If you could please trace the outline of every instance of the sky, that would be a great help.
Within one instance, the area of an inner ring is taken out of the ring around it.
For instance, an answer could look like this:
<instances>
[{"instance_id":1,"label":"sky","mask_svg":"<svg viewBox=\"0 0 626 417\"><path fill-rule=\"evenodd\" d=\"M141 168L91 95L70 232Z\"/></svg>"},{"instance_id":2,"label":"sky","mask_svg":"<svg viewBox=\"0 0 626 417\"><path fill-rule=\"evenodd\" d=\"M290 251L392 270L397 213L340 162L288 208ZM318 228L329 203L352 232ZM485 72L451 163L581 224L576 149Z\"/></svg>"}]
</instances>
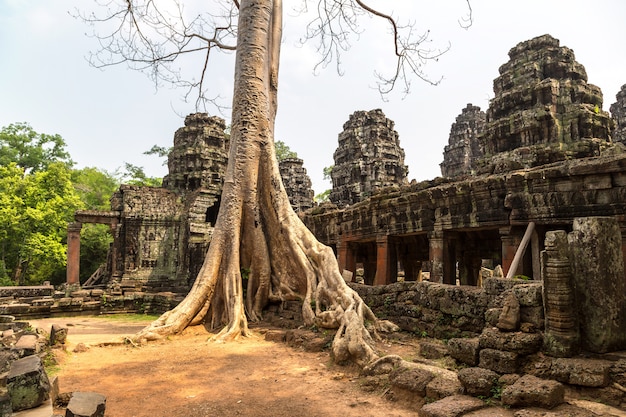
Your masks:
<instances>
[{"instance_id":1,"label":"sky","mask_svg":"<svg viewBox=\"0 0 626 417\"><path fill-rule=\"evenodd\" d=\"M352 47L341 56L341 76L334 65L313 71L318 58L314 44L299 45L308 18L291 12L290 7L299 5L302 0L286 0L285 5L284 30L280 71L276 139L284 142L303 159L316 194L332 187L323 177L323 168L333 165L333 157L343 125L355 111L380 108L395 124L409 169L408 180L429 180L441 175L440 166L452 123L469 102L487 110L499 67L508 61L508 51L520 42L548 33L574 51L577 61L586 67L589 82L600 87L604 95L604 110L608 110L621 86L626 84L626 2L622 0L597 0L593 2L574 0L471 0L472 25L464 29L459 23L469 13L466 1L371 0L368 4L412 22L420 32L429 31L432 48L451 48L436 61L428 62L423 70L433 80L441 80L436 87L415 78L409 96L396 91L383 100L375 87L374 71L386 71L393 66L389 30L379 19L365 17L362 22L363 33L353 38ZM92 28L71 16L77 8L88 11L94 7L92 0L0 0L0 127L17 122L28 122L37 132L62 135L77 168L96 167L113 172L129 163L143 167L149 176L163 176L168 172L163 159L142 154L154 145L172 147L174 132L184 124L184 116L195 111L194 103L183 102L184 92L164 86L158 87L143 73L120 66L97 69L89 65L87 56L98 49L97 41L88 35ZM210 82L226 107L231 103L234 54L218 56L211 67ZM229 113L210 108L208 112L230 119ZM207 1L188 0L190 8L203 6ZM190 72L197 71L197 64L184 62Z\"/></svg>"}]
</instances>

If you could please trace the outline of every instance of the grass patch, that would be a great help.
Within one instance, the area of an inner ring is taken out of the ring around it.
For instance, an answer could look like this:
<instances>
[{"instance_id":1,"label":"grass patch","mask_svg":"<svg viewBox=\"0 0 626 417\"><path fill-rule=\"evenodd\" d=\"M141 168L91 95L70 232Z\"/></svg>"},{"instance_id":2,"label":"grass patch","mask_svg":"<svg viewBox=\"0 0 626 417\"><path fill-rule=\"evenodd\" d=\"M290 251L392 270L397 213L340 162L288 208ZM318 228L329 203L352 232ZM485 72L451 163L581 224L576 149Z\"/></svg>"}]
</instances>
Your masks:
<instances>
[{"instance_id":1,"label":"grass patch","mask_svg":"<svg viewBox=\"0 0 626 417\"><path fill-rule=\"evenodd\" d=\"M155 320L160 317L160 315L148 314L111 314L109 315L94 316L94 318L101 319L109 321L124 322L151 322Z\"/></svg>"}]
</instances>

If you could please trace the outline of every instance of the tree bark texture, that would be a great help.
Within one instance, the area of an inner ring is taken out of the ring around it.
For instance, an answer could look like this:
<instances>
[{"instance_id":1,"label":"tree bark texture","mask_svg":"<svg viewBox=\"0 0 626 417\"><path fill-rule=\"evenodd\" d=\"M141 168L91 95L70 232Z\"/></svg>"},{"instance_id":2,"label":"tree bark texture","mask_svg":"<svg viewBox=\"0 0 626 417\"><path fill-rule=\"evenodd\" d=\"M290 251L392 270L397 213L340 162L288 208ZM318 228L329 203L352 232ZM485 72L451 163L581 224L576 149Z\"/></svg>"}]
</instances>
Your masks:
<instances>
[{"instance_id":1,"label":"tree bark texture","mask_svg":"<svg viewBox=\"0 0 626 417\"><path fill-rule=\"evenodd\" d=\"M231 340L248 334L248 319L255 321L261 318L262 311L269 301L301 300L305 324L338 329L333 344L333 353L336 361L351 360L364 365L376 359L371 332L396 330L391 323L378 320L359 296L343 280L332 249L321 244L304 225L291 207L280 176L274 145L274 123L277 106L277 88L282 19L282 0L242 0L240 4L231 133L231 145L220 210L206 259L188 295L177 307L163 315L137 335L138 340L152 339L180 332L189 325L204 322L222 330L213 337L220 340ZM366 320L374 326L368 330L365 325Z\"/></svg>"}]
</instances>

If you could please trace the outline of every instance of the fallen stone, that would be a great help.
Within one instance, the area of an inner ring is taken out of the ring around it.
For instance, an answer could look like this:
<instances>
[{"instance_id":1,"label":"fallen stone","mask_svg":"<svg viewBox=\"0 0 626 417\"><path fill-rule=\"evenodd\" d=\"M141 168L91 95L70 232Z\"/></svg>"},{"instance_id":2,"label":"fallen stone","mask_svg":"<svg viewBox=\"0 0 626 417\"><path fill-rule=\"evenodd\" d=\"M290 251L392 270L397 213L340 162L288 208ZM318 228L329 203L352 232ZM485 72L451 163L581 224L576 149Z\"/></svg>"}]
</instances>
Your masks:
<instances>
[{"instance_id":1,"label":"fallen stone","mask_svg":"<svg viewBox=\"0 0 626 417\"><path fill-rule=\"evenodd\" d=\"M529 375L524 375L513 384L504 389L501 396L502 404L506 406L517 407L539 407L551 409L564 402L565 387L559 382L550 380L546 380Z\"/></svg>"},{"instance_id":2,"label":"fallen stone","mask_svg":"<svg viewBox=\"0 0 626 417\"><path fill-rule=\"evenodd\" d=\"M50 345L53 346L58 344L62 345L66 342L68 331L67 327L65 327L55 324L53 324L51 328L50 337Z\"/></svg>"},{"instance_id":3,"label":"fallen stone","mask_svg":"<svg viewBox=\"0 0 626 417\"><path fill-rule=\"evenodd\" d=\"M36 354L39 350L39 346L37 342L37 336L33 334L25 334L20 337L12 349L15 351L19 352L20 357L30 356Z\"/></svg>"},{"instance_id":4,"label":"fallen stone","mask_svg":"<svg viewBox=\"0 0 626 417\"><path fill-rule=\"evenodd\" d=\"M607 387L611 381L610 376L610 371L612 366L612 362L606 360L579 358L557 358L552 363L552 368L554 371L554 378L559 381L568 384L589 387Z\"/></svg>"},{"instance_id":5,"label":"fallen stone","mask_svg":"<svg viewBox=\"0 0 626 417\"><path fill-rule=\"evenodd\" d=\"M66 411L66 417L104 417L106 401L106 397L102 394L91 392L74 392L68 404Z\"/></svg>"},{"instance_id":6,"label":"fallen stone","mask_svg":"<svg viewBox=\"0 0 626 417\"><path fill-rule=\"evenodd\" d=\"M416 394L422 397L426 397L426 387L431 380L436 376L433 373L427 370L419 368L412 368L400 367L392 372L389 376L390 383L392 388L405 390Z\"/></svg>"},{"instance_id":7,"label":"fallen stone","mask_svg":"<svg viewBox=\"0 0 626 417\"><path fill-rule=\"evenodd\" d=\"M467 368L461 369L458 373L458 378L460 382L465 389L465 393L475 396L491 397L493 388L497 384L499 376L496 372L487 369L475 367Z\"/></svg>"},{"instance_id":8,"label":"fallen stone","mask_svg":"<svg viewBox=\"0 0 626 417\"><path fill-rule=\"evenodd\" d=\"M433 400L438 400L449 396L463 394L463 387L458 378L449 378L441 376L436 376L426 385L426 398Z\"/></svg>"},{"instance_id":9,"label":"fallen stone","mask_svg":"<svg viewBox=\"0 0 626 417\"><path fill-rule=\"evenodd\" d=\"M438 359L442 358L448 354L448 350L445 344L439 341L435 340L432 341L428 340L419 340L420 351L420 355L425 358L430 359Z\"/></svg>"},{"instance_id":10,"label":"fallen stone","mask_svg":"<svg viewBox=\"0 0 626 417\"><path fill-rule=\"evenodd\" d=\"M419 417L458 417L470 412L478 410L486 407L485 403L479 399L474 397L463 395L453 395L428 404L423 407L419 410Z\"/></svg>"},{"instance_id":11,"label":"fallen stone","mask_svg":"<svg viewBox=\"0 0 626 417\"><path fill-rule=\"evenodd\" d=\"M561 417L565 416L570 417L597 417L605 414L596 414L588 410L573 405L563 404L556 407L552 410L548 410L536 408L530 408L516 411L513 417Z\"/></svg>"},{"instance_id":12,"label":"fallen stone","mask_svg":"<svg viewBox=\"0 0 626 417\"><path fill-rule=\"evenodd\" d=\"M482 349L479 354L479 365L481 368L485 368L501 374L509 374L516 373L518 362L518 356L516 353L491 349Z\"/></svg>"},{"instance_id":13,"label":"fallen stone","mask_svg":"<svg viewBox=\"0 0 626 417\"><path fill-rule=\"evenodd\" d=\"M12 415L12 410L11 399L8 393L5 389L0 389L0 416L4 416L8 417Z\"/></svg>"},{"instance_id":14,"label":"fallen stone","mask_svg":"<svg viewBox=\"0 0 626 417\"><path fill-rule=\"evenodd\" d=\"M478 364L480 347L479 346L479 338L453 338L448 341L448 351L451 357L464 364L471 366L475 366Z\"/></svg>"},{"instance_id":15,"label":"fallen stone","mask_svg":"<svg viewBox=\"0 0 626 417\"><path fill-rule=\"evenodd\" d=\"M7 389L12 402L12 406L14 411L37 407L49 398L50 383L44 369L39 357L34 354L12 362L10 370L7 377Z\"/></svg>"}]
</instances>

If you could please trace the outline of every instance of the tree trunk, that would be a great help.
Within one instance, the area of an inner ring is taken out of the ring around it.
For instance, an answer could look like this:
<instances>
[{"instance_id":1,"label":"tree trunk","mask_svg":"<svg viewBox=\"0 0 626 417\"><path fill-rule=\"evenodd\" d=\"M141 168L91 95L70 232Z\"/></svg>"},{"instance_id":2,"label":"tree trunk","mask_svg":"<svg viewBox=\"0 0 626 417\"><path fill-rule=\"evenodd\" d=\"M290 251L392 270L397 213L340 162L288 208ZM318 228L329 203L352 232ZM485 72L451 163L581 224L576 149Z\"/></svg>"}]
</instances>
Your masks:
<instances>
[{"instance_id":1,"label":"tree trunk","mask_svg":"<svg viewBox=\"0 0 626 417\"><path fill-rule=\"evenodd\" d=\"M206 259L189 294L177 307L166 313L137 335L138 340L156 338L182 331L187 325L205 322L222 329L214 338L227 341L248 334L248 320L258 320L269 300L301 300L305 324L338 329L333 345L333 353L337 361L351 360L364 364L378 358L372 347L372 338L365 326L365 319L375 325L374 330L392 330L393 325L378 320L357 294L343 281L333 251L316 240L292 209L282 183L274 147L274 122L276 111L279 48L281 36L282 0L242 0L240 4L230 151L219 213ZM242 272L248 277L245 301L242 283Z\"/></svg>"}]
</instances>

